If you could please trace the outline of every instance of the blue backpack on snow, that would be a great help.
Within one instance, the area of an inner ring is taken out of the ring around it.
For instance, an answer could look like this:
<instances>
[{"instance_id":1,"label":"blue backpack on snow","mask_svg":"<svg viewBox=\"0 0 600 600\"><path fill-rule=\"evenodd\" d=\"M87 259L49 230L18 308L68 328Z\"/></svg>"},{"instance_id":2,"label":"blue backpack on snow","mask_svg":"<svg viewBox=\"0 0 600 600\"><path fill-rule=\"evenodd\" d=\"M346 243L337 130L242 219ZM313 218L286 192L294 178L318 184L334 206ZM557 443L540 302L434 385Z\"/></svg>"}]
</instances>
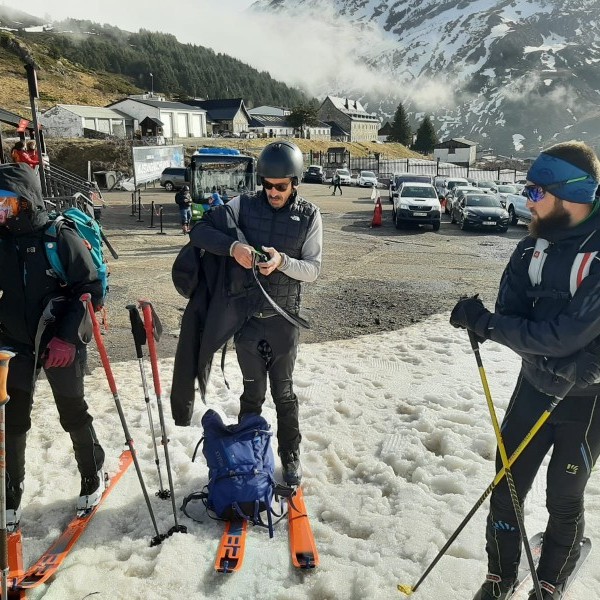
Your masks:
<instances>
[{"instance_id":1,"label":"blue backpack on snow","mask_svg":"<svg viewBox=\"0 0 600 600\"><path fill-rule=\"evenodd\" d=\"M202 417L204 435L196 448L203 442L202 451L209 467L209 481L202 492L192 494L184 500L184 511L189 500L202 499L207 509L215 514L217 519L228 521L248 520L255 525L267 527L272 538L273 534L273 515L280 517L272 508L276 485L274 478L275 464L274 454L270 443L273 432L263 416L255 414L248 414L243 416L240 423L225 425L218 413L209 408ZM261 515L265 510L267 514L267 522L265 525Z\"/></svg>"}]
</instances>

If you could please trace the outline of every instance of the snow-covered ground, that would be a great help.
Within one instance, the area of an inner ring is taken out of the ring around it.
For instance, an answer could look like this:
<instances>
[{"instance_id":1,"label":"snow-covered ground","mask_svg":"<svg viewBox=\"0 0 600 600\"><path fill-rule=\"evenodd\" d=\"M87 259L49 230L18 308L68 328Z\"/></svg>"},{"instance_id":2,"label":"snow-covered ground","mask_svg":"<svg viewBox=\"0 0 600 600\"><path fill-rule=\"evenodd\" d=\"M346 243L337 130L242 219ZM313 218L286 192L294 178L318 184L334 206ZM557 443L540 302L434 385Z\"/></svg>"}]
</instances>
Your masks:
<instances>
[{"instance_id":1,"label":"snow-covered ground","mask_svg":"<svg viewBox=\"0 0 600 600\"><path fill-rule=\"evenodd\" d=\"M133 467L116 486L50 585L30 594L30 598L80 600L84 598L141 600L196 599L359 600L405 598L396 588L398 583L413 585L494 477L494 437L474 358L465 332L451 328L446 314L397 332L326 343L301 346L295 374L296 390L300 399L305 496L321 558L321 567L312 572L296 572L290 564L286 522L279 523L273 540L265 529L255 528L249 531L245 563L239 574L216 575L212 567L222 527L198 509L202 524L179 515L189 534L176 534L157 547L149 547L153 530ZM27 451L27 474L22 521L25 565L30 565L51 542L72 513L80 483L67 433L62 432L46 382L40 382ZM461 600L470 599L486 574L483 532L486 502L412 598ZM174 524L170 502L155 498L158 482L137 360L113 365L121 398L162 533ZM204 407L199 400L191 428L174 428L168 404L172 358L160 362L174 480L178 505L184 496L203 487L208 477L202 454L192 464L190 455L202 434L200 422ZM106 449L108 472L114 471L124 438L103 371L98 368L87 379L87 391L99 437ZM508 401L518 369L518 360L512 352L489 341L481 350L495 404L501 417ZM234 352L227 353L226 372L232 390L227 389L218 369L214 369L208 396L209 406L221 412L230 423L236 419L241 382ZM533 533L545 527L544 485L542 472L525 507L528 532ZM573 598L600 598L600 561L589 560L573 588ZM593 537L600 525L600 481L595 473L587 491L587 533ZM275 425L275 410L269 397L264 415Z\"/></svg>"}]
</instances>

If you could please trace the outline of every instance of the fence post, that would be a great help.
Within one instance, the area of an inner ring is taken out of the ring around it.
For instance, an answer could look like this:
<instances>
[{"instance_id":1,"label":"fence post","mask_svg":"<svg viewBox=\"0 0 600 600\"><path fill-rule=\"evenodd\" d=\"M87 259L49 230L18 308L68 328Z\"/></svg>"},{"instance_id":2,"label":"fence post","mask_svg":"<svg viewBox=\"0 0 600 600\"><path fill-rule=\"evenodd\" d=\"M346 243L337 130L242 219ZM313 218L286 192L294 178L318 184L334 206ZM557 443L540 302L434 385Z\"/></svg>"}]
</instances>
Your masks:
<instances>
[{"instance_id":1,"label":"fence post","mask_svg":"<svg viewBox=\"0 0 600 600\"><path fill-rule=\"evenodd\" d=\"M151 217L150 224L149 228L155 228L154 221L154 201L152 201L151 204Z\"/></svg>"},{"instance_id":2,"label":"fence post","mask_svg":"<svg viewBox=\"0 0 600 600\"><path fill-rule=\"evenodd\" d=\"M134 190L131 195L131 216L135 216L136 208L136 203L135 199L136 193Z\"/></svg>"},{"instance_id":3,"label":"fence post","mask_svg":"<svg viewBox=\"0 0 600 600\"><path fill-rule=\"evenodd\" d=\"M142 202L141 199L141 194L142 193L138 194L138 217L137 222L143 222L143 220L141 217Z\"/></svg>"},{"instance_id":4,"label":"fence post","mask_svg":"<svg viewBox=\"0 0 600 600\"><path fill-rule=\"evenodd\" d=\"M166 232L163 231L163 205L159 205L159 213L160 227L160 231L156 233L158 234L161 235L166 235Z\"/></svg>"}]
</instances>

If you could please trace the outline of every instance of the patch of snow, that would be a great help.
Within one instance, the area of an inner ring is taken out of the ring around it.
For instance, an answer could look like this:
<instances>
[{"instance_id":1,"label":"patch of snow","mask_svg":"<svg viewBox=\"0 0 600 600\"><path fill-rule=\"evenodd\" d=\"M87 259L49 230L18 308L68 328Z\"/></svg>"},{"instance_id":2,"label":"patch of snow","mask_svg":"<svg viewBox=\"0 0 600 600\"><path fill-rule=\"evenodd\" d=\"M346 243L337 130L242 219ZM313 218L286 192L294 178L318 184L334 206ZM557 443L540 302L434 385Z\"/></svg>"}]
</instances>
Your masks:
<instances>
[{"instance_id":1,"label":"patch of snow","mask_svg":"<svg viewBox=\"0 0 600 600\"><path fill-rule=\"evenodd\" d=\"M520 151L522 150L524 146L523 147L522 141L526 139L523 135L519 134L513 134L512 138L513 144L515 151Z\"/></svg>"}]
</instances>

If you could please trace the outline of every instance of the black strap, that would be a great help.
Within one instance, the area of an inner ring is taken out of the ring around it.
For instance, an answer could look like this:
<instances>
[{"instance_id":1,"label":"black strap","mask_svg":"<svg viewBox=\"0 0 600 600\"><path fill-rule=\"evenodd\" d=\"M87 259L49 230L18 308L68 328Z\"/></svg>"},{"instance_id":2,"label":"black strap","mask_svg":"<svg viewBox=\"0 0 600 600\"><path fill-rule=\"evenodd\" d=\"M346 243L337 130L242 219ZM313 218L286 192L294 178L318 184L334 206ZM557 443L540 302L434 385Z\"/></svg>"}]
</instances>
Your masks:
<instances>
[{"instance_id":1,"label":"black strap","mask_svg":"<svg viewBox=\"0 0 600 600\"><path fill-rule=\"evenodd\" d=\"M255 255L253 255L252 271L255 281L263 295L275 312L281 316L294 326L309 329L310 327L309 322L298 315L291 315L281 307L271 298L262 285L259 280L256 271L257 260ZM237 230L242 233L246 240L246 237L239 225L232 207L226 203L225 208L233 221Z\"/></svg>"}]
</instances>

